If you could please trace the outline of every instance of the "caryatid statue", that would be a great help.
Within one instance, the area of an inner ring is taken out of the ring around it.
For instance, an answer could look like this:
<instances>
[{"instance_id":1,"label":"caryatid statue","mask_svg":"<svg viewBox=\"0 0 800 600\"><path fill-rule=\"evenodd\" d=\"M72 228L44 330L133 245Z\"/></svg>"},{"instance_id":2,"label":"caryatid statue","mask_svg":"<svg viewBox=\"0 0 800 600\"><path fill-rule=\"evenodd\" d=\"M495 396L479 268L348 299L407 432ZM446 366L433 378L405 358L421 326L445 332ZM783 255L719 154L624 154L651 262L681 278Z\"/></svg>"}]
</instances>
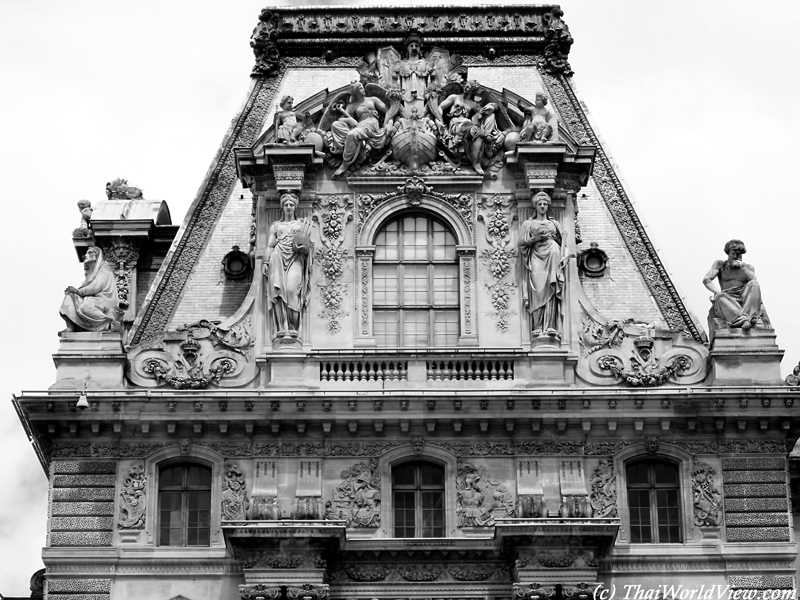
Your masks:
<instances>
[{"instance_id":1,"label":"caryatid statue","mask_svg":"<svg viewBox=\"0 0 800 600\"><path fill-rule=\"evenodd\" d=\"M70 286L65 289L65 296L59 311L67 326L66 331L73 332L96 332L114 329L120 318L119 304L115 277L109 264L104 260L102 249L95 247L89 247L84 258L85 279L79 288Z\"/></svg>"},{"instance_id":2,"label":"caryatid statue","mask_svg":"<svg viewBox=\"0 0 800 600\"><path fill-rule=\"evenodd\" d=\"M299 338L302 311L307 307L310 295L313 254L313 242L311 236L312 224L305 218L297 219L296 212L300 200L295 192L285 191L280 194L280 203L282 218L271 225L269 232L267 249L263 269L266 280L266 295L274 339L283 338Z\"/></svg>"},{"instance_id":3,"label":"caryatid statue","mask_svg":"<svg viewBox=\"0 0 800 600\"><path fill-rule=\"evenodd\" d=\"M547 336L553 338L561 338L563 307L565 281L564 269L570 256L567 251L567 236L556 220L548 216L552 198L545 192L540 190L533 198L534 214L521 224L519 244L522 261L522 278L523 302L530 316L531 331L533 337Z\"/></svg>"},{"instance_id":4,"label":"caryatid statue","mask_svg":"<svg viewBox=\"0 0 800 600\"><path fill-rule=\"evenodd\" d=\"M747 329L754 327L770 328L770 323L761 300L761 290L755 274L754 267L742 261L742 257L746 250L744 243L737 239L733 239L725 244L724 251L727 255L727 260L716 260L703 280L705 287L715 295L711 298L713 316L726 321L729 327ZM718 280L718 287L714 280Z\"/></svg>"}]
</instances>

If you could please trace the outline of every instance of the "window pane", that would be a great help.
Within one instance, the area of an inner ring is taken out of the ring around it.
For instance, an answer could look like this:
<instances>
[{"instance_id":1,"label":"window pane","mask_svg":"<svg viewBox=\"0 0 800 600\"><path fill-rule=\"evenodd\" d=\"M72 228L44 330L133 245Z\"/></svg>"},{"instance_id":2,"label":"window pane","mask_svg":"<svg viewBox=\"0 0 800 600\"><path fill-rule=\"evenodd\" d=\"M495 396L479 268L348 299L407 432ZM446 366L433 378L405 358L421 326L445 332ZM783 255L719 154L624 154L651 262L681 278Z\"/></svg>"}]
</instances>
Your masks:
<instances>
[{"instance_id":1,"label":"window pane","mask_svg":"<svg viewBox=\"0 0 800 600\"><path fill-rule=\"evenodd\" d=\"M656 505L658 518L659 534L659 543L680 543L679 503L678 496L678 490L656 490Z\"/></svg>"},{"instance_id":2,"label":"window pane","mask_svg":"<svg viewBox=\"0 0 800 600\"><path fill-rule=\"evenodd\" d=\"M675 466L664 463L654 463L655 481L658 484L671 484L678 485L678 471Z\"/></svg>"},{"instance_id":3,"label":"window pane","mask_svg":"<svg viewBox=\"0 0 800 600\"><path fill-rule=\"evenodd\" d=\"M437 306L449 305L452 306L458 306L458 291L459 287L458 274L458 265L433 265L433 304Z\"/></svg>"},{"instance_id":4,"label":"window pane","mask_svg":"<svg viewBox=\"0 0 800 600\"><path fill-rule=\"evenodd\" d=\"M397 467L393 470L393 482L395 486L406 485L415 486L415 467L412 463L408 465L404 465Z\"/></svg>"},{"instance_id":5,"label":"window pane","mask_svg":"<svg viewBox=\"0 0 800 600\"><path fill-rule=\"evenodd\" d=\"M443 537L444 533L443 529L444 523L443 500L443 491L421 491L422 509L422 526L421 537Z\"/></svg>"},{"instance_id":6,"label":"window pane","mask_svg":"<svg viewBox=\"0 0 800 600\"><path fill-rule=\"evenodd\" d=\"M163 489L183 486L183 480L184 468L180 466L176 467L166 468L160 471L159 484L160 489Z\"/></svg>"},{"instance_id":7,"label":"window pane","mask_svg":"<svg viewBox=\"0 0 800 600\"><path fill-rule=\"evenodd\" d=\"M627 467L627 483L629 486L634 485L648 485L648 471L649 464L640 462L638 463L632 464Z\"/></svg>"},{"instance_id":8,"label":"window pane","mask_svg":"<svg viewBox=\"0 0 800 600\"><path fill-rule=\"evenodd\" d=\"M411 491L395 491L393 494L395 529L395 537L404 538L411 538L415 537L415 492Z\"/></svg>"},{"instance_id":9,"label":"window pane","mask_svg":"<svg viewBox=\"0 0 800 600\"><path fill-rule=\"evenodd\" d=\"M456 346L458 342L460 327L458 310L439 310L434 312L434 346Z\"/></svg>"},{"instance_id":10,"label":"window pane","mask_svg":"<svg viewBox=\"0 0 800 600\"><path fill-rule=\"evenodd\" d=\"M403 286L403 306L427 306L430 304L429 299L429 288L428 269L427 265L410 265L406 264L404 267Z\"/></svg>"},{"instance_id":11,"label":"window pane","mask_svg":"<svg viewBox=\"0 0 800 600\"><path fill-rule=\"evenodd\" d=\"M428 346L429 334L429 311L404 311L404 320L403 343L404 347L421 347Z\"/></svg>"},{"instance_id":12,"label":"window pane","mask_svg":"<svg viewBox=\"0 0 800 600\"><path fill-rule=\"evenodd\" d=\"M385 310L379 311L375 310L373 317L373 327L377 345L382 346L398 346L399 312L396 310Z\"/></svg>"},{"instance_id":13,"label":"window pane","mask_svg":"<svg viewBox=\"0 0 800 600\"><path fill-rule=\"evenodd\" d=\"M421 467L421 482L422 486L444 486L444 470L436 465L423 464Z\"/></svg>"},{"instance_id":14,"label":"window pane","mask_svg":"<svg viewBox=\"0 0 800 600\"><path fill-rule=\"evenodd\" d=\"M398 294L398 279L399 281L398 267L394 265L375 265L373 271L373 279L374 305L390 305L395 306L399 305Z\"/></svg>"},{"instance_id":15,"label":"window pane","mask_svg":"<svg viewBox=\"0 0 800 600\"><path fill-rule=\"evenodd\" d=\"M399 258L398 253L398 222L394 221L386 225L376 237L375 242L376 247L375 260L396 260Z\"/></svg>"},{"instance_id":16,"label":"window pane","mask_svg":"<svg viewBox=\"0 0 800 600\"><path fill-rule=\"evenodd\" d=\"M648 490L629 490L628 495L631 535L631 543L652 543L652 536L650 518L650 494Z\"/></svg>"},{"instance_id":17,"label":"window pane","mask_svg":"<svg viewBox=\"0 0 800 600\"><path fill-rule=\"evenodd\" d=\"M433 223L433 260L454 260L456 256L455 246L456 247L454 236L439 223L435 221Z\"/></svg>"}]
</instances>

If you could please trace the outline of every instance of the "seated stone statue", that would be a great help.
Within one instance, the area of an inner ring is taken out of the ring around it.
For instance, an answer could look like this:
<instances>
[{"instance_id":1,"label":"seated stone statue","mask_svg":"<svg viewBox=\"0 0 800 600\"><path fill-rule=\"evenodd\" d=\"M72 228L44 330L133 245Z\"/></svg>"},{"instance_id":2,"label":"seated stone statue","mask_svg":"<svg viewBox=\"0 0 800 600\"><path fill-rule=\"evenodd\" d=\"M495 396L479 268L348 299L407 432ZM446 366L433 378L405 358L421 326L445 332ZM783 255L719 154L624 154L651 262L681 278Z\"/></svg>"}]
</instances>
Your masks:
<instances>
[{"instance_id":1,"label":"seated stone statue","mask_svg":"<svg viewBox=\"0 0 800 600\"><path fill-rule=\"evenodd\" d=\"M525 108L525 120L519 136L519 142L535 142L542 143L552 140L554 131L557 127L557 122L555 114L551 109L547 108L548 101L546 95L537 91L534 104Z\"/></svg>"},{"instance_id":2,"label":"seated stone statue","mask_svg":"<svg viewBox=\"0 0 800 600\"><path fill-rule=\"evenodd\" d=\"M84 261L85 280L79 289L69 285L65 290L65 297L59 311L67 326L66 331L84 331L97 332L116 328L119 317L119 304L115 277L110 266L104 259L102 251L96 247L90 247L86 253Z\"/></svg>"},{"instance_id":3,"label":"seated stone statue","mask_svg":"<svg viewBox=\"0 0 800 600\"><path fill-rule=\"evenodd\" d=\"M715 295L711 299L713 306L709 316L726 321L729 327L747 329L754 327L770 328L770 323L761 300L761 291L753 267L740 259L746 251L745 245L741 240L733 239L725 244L724 251L728 256L727 260L716 260L703 280L705 287ZM716 278L719 283L719 287L713 282Z\"/></svg>"}]
</instances>

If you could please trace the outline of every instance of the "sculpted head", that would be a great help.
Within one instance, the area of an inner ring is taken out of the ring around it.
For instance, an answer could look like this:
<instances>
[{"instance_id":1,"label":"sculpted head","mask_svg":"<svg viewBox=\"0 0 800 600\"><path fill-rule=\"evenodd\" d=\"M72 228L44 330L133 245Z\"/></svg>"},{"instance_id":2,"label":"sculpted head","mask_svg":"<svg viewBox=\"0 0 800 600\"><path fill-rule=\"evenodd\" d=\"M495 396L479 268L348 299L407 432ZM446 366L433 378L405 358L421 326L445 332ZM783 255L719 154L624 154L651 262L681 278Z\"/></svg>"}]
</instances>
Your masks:
<instances>
[{"instance_id":1,"label":"sculpted head","mask_svg":"<svg viewBox=\"0 0 800 600\"><path fill-rule=\"evenodd\" d=\"M417 33L412 33L406 38L405 42L409 57L416 56L420 55L422 50L422 39Z\"/></svg>"},{"instance_id":2,"label":"sculpted head","mask_svg":"<svg viewBox=\"0 0 800 600\"><path fill-rule=\"evenodd\" d=\"M737 239L732 239L725 244L724 249L725 254L729 256L733 253L739 257L747 252L745 245L741 240Z\"/></svg>"},{"instance_id":3,"label":"sculpted head","mask_svg":"<svg viewBox=\"0 0 800 600\"><path fill-rule=\"evenodd\" d=\"M286 110L290 110L292 107L293 102L294 98L289 95L286 95L281 98L280 105L281 109Z\"/></svg>"},{"instance_id":4,"label":"sculpted head","mask_svg":"<svg viewBox=\"0 0 800 600\"><path fill-rule=\"evenodd\" d=\"M84 263L94 263L99 259L100 255L100 249L94 246L87 249L84 259Z\"/></svg>"},{"instance_id":5,"label":"sculpted head","mask_svg":"<svg viewBox=\"0 0 800 600\"><path fill-rule=\"evenodd\" d=\"M534 209L537 214L548 214L551 204L551 199L549 195L544 191L540 191L532 197L532 201Z\"/></svg>"},{"instance_id":6,"label":"sculpted head","mask_svg":"<svg viewBox=\"0 0 800 600\"><path fill-rule=\"evenodd\" d=\"M296 209L299 203L299 198L295 191L283 191L280 196L280 205L284 218L283 220L294 220L296 212Z\"/></svg>"},{"instance_id":7,"label":"sculpted head","mask_svg":"<svg viewBox=\"0 0 800 600\"><path fill-rule=\"evenodd\" d=\"M548 101L548 99L544 92L538 91L540 92L536 92L535 97L535 105L538 107L541 101L541 107L543 107L547 105Z\"/></svg>"},{"instance_id":8,"label":"sculpted head","mask_svg":"<svg viewBox=\"0 0 800 600\"><path fill-rule=\"evenodd\" d=\"M355 101L365 96L365 92L363 84L359 81L351 81L349 86L350 96L351 101Z\"/></svg>"}]
</instances>

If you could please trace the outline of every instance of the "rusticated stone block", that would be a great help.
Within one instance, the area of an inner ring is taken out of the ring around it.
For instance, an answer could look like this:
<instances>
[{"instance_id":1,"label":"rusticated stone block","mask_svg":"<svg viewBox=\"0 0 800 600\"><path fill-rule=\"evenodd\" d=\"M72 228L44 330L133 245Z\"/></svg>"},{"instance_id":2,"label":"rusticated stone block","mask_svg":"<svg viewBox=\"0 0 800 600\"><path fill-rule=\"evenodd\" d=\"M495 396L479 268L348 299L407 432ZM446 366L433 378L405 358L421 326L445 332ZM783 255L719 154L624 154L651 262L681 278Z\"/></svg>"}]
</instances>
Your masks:
<instances>
[{"instance_id":1,"label":"rusticated stone block","mask_svg":"<svg viewBox=\"0 0 800 600\"><path fill-rule=\"evenodd\" d=\"M736 498L740 498L744 497L748 498L769 497L786 497L787 493L787 486L784 484L735 484L731 485L723 485L725 497Z\"/></svg>"},{"instance_id":2,"label":"rusticated stone block","mask_svg":"<svg viewBox=\"0 0 800 600\"><path fill-rule=\"evenodd\" d=\"M726 498L725 503L725 509L726 513L739 512L771 512L788 511L788 502L786 498Z\"/></svg>"},{"instance_id":3,"label":"rusticated stone block","mask_svg":"<svg viewBox=\"0 0 800 600\"><path fill-rule=\"evenodd\" d=\"M789 541L789 527L732 527L728 526L726 529L727 542L742 542L771 541L775 542L782 541Z\"/></svg>"},{"instance_id":4,"label":"rusticated stone block","mask_svg":"<svg viewBox=\"0 0 800 600\"><path fill-rule=\"evenodd\" d=\"M110 546L112 539L112 532L77 532L72 531L68 532L52 532L50 535L50 547L71 546Z\"/></svg>"},{"instance_id":5,"label":"rusticated stone block","mask_svg":"<svg viewBox=\"0 0 800 600\"><path fill-rule=\"evenodd\" d=\"M51 520L51 531L111 531L113 528L113 517L81 517L70 516L66 517L53 517Z\"/></svg>"},{"instance_id":6,"label":"rusticated stone block","mask_svg":"<svg viewBox=\"0 0 800 600\"><path fill-rule=\"evenodd\" d=\"M50 593L54 592L69 593L81 593L92 592L110 594L111 579L67 579L53 578L47 580L47 591Z\"/></svg>"},{"instance_id":7,"label":"rusticated stone block","mask_svg":"<svg viewBox=\"0 0 800 600\"><path fill-rule=\"evenodd\" d=\"M51 516L114 516L114 502L53 502Z\"/></svg>"},{"instance_id":8,"label":"rusticated stone block","mask_svg":"<svg viewBox=\"0 0 800 600\"><path fill-rule=\"evenodd\" d=\"M99 474L101 475L73 475L54 475L52 484L53 488L76 487L114 487L115 483L115 475Z\"/></svg>"},{"instance_id":9,"label":"rusticated stone block","mask_svg":"<svg viewBox=\"0 0 800 600\"><path fill-rule=\"evenodd\" d=\"M785 470L785 459L781 457L750 457L748 458L722 458L722 470Z\"/></svg>"},{"instance_id":10,"label":"rusticated stone block","mask_svg":"<svg viewBox=\"0 0 800 600\"><path fill-rule=\"evenodd\" d=\"M78 502L85 501L114 501L114 488L57 488L52 490L52 502L65 501L67 502L72 501Z\"/></svg>"},{"instance_id":11,"label":"rusticated stone block","mask_svg":"<svg viewBox=\"0 0 800 600\"><path fill-rule=\"evenodd\" d=\"M789 526L788 512L782 512L780 513L731 513L725 515L725 523L727 527L736 526L758 526L762 527L771 526Z\"/></svg>"},{"instance_id":12,"label":"rusticated stone block","mask_svg":"<svg viewBox=\"0 0 800 600\"><path fill-rule=\"evenodd\" d=\"M729 585L733 588L737 589L741 588L765 590L770 589L793 589L794 582L792 575L730 575L728 581Z\"/></svg>"},{"instance_id":13,"label":"rusticated stone block","mask_svg":"<svg viewBox=\"0 0 800 600\"><path fill-rule=\"evenodd\" d=\"M723 483L786 483L786 472L782 470L780 471L723 471Z\"/></svg>"},{"instance_id":14,"label":"rusticated stone block","mask_svg":"<svg viewBox=\"0 0 800 600\"><path fill-rule=\"evenodd\" d=\"M112 474L116 473L116 463L105 461L54 461L52 468L53 475L62 474Z\"/></svg>"}]
</instances>

